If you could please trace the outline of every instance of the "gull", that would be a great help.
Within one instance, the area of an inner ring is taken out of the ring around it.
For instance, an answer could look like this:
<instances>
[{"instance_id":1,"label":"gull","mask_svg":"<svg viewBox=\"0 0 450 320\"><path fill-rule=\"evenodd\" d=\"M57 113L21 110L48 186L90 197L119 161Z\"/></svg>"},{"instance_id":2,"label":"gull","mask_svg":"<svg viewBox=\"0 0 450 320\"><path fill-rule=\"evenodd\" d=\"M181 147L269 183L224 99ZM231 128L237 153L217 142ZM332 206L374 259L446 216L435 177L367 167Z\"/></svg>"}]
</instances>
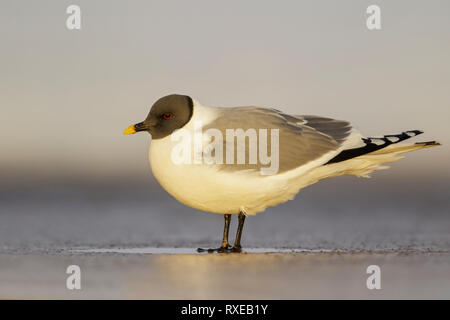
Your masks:
<instances>
[{"instance_id":1,"label":"gull","mask_svg":"<svg viewBox=\"0 0 450 320\"><path fill-rule=\"evenodd\" d=\"M423 133L420 129L376 137L365 137L346 121L311 115L290 115L276 109L252 106L224 108L204 106L187 95L173 94L161 98L155 102L145 120L128 127L123 133L149 132L151 136L149 159L153 175L164 189L177 200L186 205L199 210L224 215L225 222L221 247L212 249L198 248L199 252L217 252L221 253L242 252L241 239L246 216L256 215L267 208L293 199L299 190L322 179L345 175L368 177L372 171L389 168L382 164L396 161L404 157L399 154L424 148L441 145L434 141L411 143L404 141ZM238 225L234 245L229 244L228 235L232 215L238 215Z\"/></svg>"}]
</instances>

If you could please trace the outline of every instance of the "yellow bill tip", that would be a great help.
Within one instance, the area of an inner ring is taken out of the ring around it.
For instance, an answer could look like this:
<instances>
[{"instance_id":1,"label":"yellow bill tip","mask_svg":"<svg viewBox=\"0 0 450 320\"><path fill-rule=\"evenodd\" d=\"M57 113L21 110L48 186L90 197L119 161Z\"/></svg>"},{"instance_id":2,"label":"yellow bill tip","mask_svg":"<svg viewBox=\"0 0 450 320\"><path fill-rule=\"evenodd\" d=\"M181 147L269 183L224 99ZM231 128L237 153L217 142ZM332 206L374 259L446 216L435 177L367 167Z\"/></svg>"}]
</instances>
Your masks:
<instances>
[{"instance_id":1,"label":"yellow bill tip","mask_svg":"<svg viewBox=\"0 0 450 320\"><path fill-rule=\"evenodd\" d=\"M132 125L128 127L123 133L125 135L137 133L136 132L134 125Z\"/></svg>"}]
</instances>

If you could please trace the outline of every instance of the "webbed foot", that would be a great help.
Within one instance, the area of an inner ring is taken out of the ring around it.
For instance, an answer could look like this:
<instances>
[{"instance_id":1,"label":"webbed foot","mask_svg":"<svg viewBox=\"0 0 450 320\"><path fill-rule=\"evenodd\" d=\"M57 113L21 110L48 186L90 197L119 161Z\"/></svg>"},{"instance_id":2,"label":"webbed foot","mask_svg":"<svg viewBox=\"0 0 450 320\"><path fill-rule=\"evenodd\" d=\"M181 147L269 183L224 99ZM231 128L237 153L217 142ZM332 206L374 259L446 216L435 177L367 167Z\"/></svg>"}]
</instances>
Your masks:
<instances>
[{"instance_id":1,"label":"webbed foot","mask_svg":"<svg viewBox=\"0 0 450 320\"><path fill-rule=\"evenodd\" d=\"M210 253L236 253L241 252L241 248L233 247L229 246L231 245L225 245L227 246L222 246L218 248L213 248L207 249L201 248L197 248L197 252L201 253L205 252Z\"/></svg>"}]
</instances>

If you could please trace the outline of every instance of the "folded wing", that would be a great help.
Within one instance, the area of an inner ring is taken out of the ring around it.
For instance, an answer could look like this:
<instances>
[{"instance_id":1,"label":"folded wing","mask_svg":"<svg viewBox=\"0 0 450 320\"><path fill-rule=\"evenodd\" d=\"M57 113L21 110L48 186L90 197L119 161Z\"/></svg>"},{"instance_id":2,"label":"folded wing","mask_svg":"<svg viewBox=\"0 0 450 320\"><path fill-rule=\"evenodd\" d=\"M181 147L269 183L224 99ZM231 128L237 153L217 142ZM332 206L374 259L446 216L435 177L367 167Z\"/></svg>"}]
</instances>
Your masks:
<instances>
[{"instance_id":1,"label":"folded wing","mask_svg":"<svg viewBox=\"0 0 450 320\"><path fill-rule=\"evenodd\" d=\"M267 148L269 155L272 146L270 135L271 129L279 129L279 143L278 147L279 157L279 167L278 174L298 168L310 162L319 160L324 164L338 154L352 131L352 127L349 122L311 115L299 116L289 115L277 110L257 107L237 107L235 108L223 108L219 117L205 127L204 131L213 128L220 130L225 139L227 129L242 129L246 131L253 128L258 134L260 129L268 129ZM233 164L223 164L219 166L220 170L238 171L243 170L258 170L263 166L259 161L255 164L249 164L249 139L246 139L246 164L238 164L236 160ZM226 140L224 139L224 150L226 150ZM236 147L234 151L235 157L237 153Z\"/></svg>"}]
</instances>

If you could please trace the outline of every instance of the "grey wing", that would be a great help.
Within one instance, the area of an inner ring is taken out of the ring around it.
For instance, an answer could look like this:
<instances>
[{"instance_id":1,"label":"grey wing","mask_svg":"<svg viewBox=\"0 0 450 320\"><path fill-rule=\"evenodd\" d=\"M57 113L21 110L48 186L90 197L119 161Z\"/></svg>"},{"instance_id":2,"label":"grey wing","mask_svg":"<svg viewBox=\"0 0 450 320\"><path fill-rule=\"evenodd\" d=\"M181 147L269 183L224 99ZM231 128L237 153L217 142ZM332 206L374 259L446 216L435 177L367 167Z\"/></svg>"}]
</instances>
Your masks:
<instances>
[{"instance_id":1,"label":"grey wing","mask_svg":"<svg viewBox=\"0 0 450 320\"><path fill-rule=\"evenodd\" d=\"M346 121L317 116L311 115L305 115L301 116L295 116L305 120L306 121L305 125L311 127L317 131L327 135L331 137L336 141L341 144L347 139L350 134L352 127L350 123Z\"/></svg>"},{"instance_id":2,"label":"grey wing","mask_svg":"<svg viewBox=\"0 0 450 320\"><path fill-rule=\"evenodd\" d=\"M238 107L234 108L224 108L220 117L219 117L203 129L214 128L220 130L225 138L225 129L242 129L245 131L249 129L255 129L257 133L261 129L268 129L267 148L270 155L271 146L270 129L278 129L279 135L278 151L279 161L279 168L278 173L285 172L302 166L331 152L330 159L337 153L339 148L349 135L352 128L350 122L315 116L307 115L303 116L293 115L289 115L277 110L257 107ZM265 166L259 162L259 156L257 164L249 164L248 146L246 146L246 164L226 164L220 165L220 170L231 170L231 171L252 169L258 170ZM224 150L226 150L226 142L224 138ZM325 163L329 159L324 159Z\"/></svg>"}]
</instances>

